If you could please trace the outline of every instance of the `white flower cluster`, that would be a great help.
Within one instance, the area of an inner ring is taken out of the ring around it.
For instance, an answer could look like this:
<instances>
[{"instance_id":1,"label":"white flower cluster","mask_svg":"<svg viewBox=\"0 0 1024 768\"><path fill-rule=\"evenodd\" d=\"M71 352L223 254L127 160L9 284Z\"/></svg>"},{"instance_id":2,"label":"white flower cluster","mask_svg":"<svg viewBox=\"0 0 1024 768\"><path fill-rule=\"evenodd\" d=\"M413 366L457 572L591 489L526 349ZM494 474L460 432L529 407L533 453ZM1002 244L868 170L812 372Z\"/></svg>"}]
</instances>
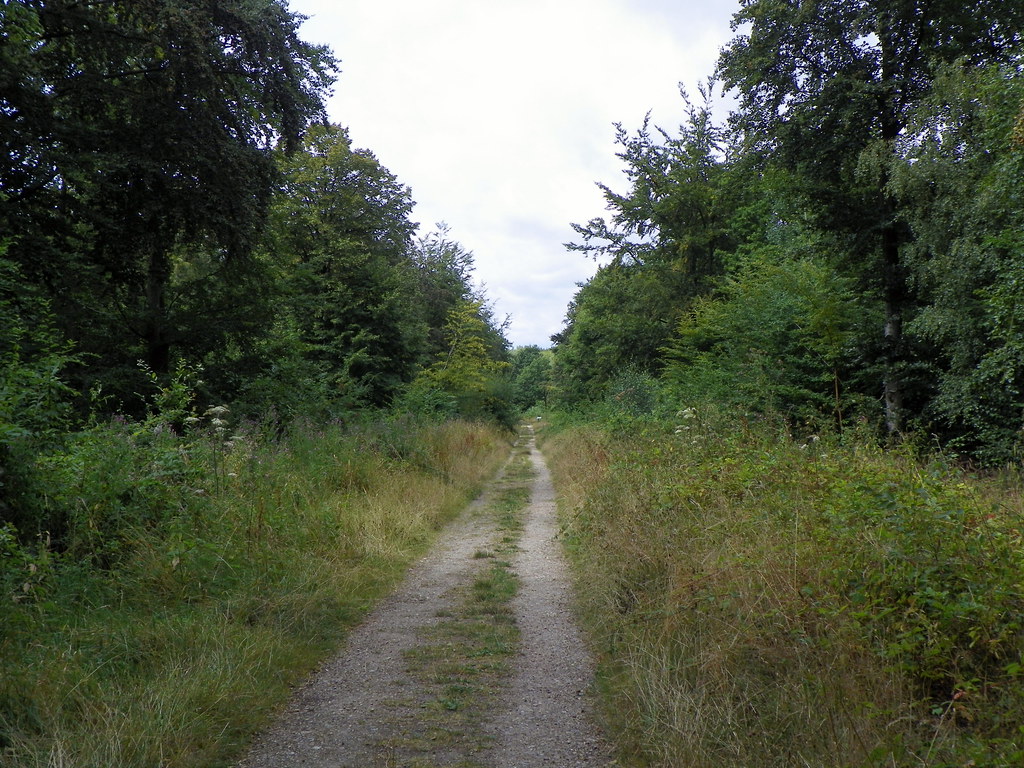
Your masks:
<instances>
[{"instance_id":1,"label":"white flower cluster","mask_svg":"<svg viewBox=\"0 0 1024 768\"><path fill-rule=\"evenodd\" d=\"M233 448L244 442L245 438L241 435L228 436L229 423L226 418L231 410L225 405L219 405L208 408L201 416L189 416L183 422L189 428L194 428L200 425L206 418L217 438L223 441L225 447Z\"/></svg>"},{"instance_id":2,"label":"white flower cluster","mask_svg":"<svg viewBox=\"0 0 1024 768\"><path fill-rule=\"evenodd\" d=\"M203 415L210 418L210 424L221 434L226 431L227 423L222 417L226 415L229 411L228 406L222 405L210 407Z\"/></svg>"},{"instance_id":3,"label":"white flower cluster","mask_svg":"<svg viewBox=\"0 0 1024 768\"><path fill-rule=\"evenodd\" d=\"M677 412L677 418L684 421L684 423L677 425L674 432L676 434L681 434L689 430L691 425L685 422L690 421L696 418L697 414L696 410L690 406Z\"/></svg>"}]
</instances>

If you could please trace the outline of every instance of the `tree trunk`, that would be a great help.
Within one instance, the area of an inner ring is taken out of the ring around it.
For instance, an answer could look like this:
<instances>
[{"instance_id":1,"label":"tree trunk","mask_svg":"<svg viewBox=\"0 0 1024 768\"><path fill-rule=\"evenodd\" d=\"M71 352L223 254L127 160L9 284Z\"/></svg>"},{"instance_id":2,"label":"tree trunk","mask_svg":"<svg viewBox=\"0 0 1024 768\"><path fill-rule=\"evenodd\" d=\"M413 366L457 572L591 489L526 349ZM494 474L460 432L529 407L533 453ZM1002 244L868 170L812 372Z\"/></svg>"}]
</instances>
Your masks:
<instances>
[{"instance_id":1,"label":"tree trunk","mask_svg":"<svg viewBox=\"0 0 1024 768\"><path fill-rule=\"evenodd\" d=\"M170 260L165 252L157 250L150 257L146 281L146 318L144 326L144 340L146 344L146 363L153 372L159 374L167 374L170 370L170 343L168 337L166 310L166 289L170 276Z\"/></svg>"},{"instance_id":2,"label":"tree trunk","mask_svg":"<svg viewBox=\"0 0 1024 768\"><path fill-rule=\"evenodd\" d=\"M882 233L882 252L884 267L884 308L885 368L883 385L886 429L890 437L898 434L902 428L903 406L903 391L901 377L903 350L903 310L906 297L906 282L899 256L899 237L894 223L888 223Z\"/></svg>"},{"instance_id":3,"label":"tree trunk","mask_svg":"<svg viewBox=\"0 0 1024 768\"><path fill-rule=\"evenodd\" d=\"M903 396L902 375L904 358L903 329L903 316L907 295L906 277L900 258L900 233L896 219L897 204L887 190L889 173L883 173L879 181L879 191L882 201L882 215L881 252L883 268L884 340L884 373L883 388L886 430L890 437L896 436L903 427ZM895 143L902 128L897 107L898 91L897 80L896 45L892 38L894 23L890 13L880 13L878 31L881 56L881 78L882 90L880 98L881 137L890 151L895 153Z\"/></svg>"}]
</instances>

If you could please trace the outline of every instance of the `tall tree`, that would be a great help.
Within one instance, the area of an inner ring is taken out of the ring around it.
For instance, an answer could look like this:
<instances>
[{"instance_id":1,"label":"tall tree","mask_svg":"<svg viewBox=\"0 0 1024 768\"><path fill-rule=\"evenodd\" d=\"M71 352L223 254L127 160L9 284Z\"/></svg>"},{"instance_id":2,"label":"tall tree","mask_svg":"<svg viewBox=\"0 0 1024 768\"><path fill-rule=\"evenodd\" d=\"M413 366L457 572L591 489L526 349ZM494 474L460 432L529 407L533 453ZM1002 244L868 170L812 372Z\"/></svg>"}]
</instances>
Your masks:
<instances>
[{"instance_id":1,"label":"tall tree","mask_svg":"<svg viewBox=\"0 0 1024 768\"><path fill-rule=\"evenodd\" d=\"M913 300L903 253L911 235L899 219L899 202L889 190L888 162L915 106L930 90L939 66L957 60L973 66L1012 58L1024 25L1024 5L993 0L967 5L949 0L746 0L734 18L734 30L749 24L722 52L718 70L726 86L736 89L741 101L732 121L752 149L800 172L818 203L821 226L845 232L849 238L848 257L858 263L858 273L884 306L883 392L886 424L891 434L903 426L906 370L911 361L904 339L904 322Z\"/></svg>"},{"instance_id":2,"label":"tall tree","mask_svg":"<svg viewBox=\"0 0 1024 768\"><path fill-rule=\"evenodd\" d=\"M612 263L603 267L586 283L581 286L568 309L565 328L553 337L556 353L554 376L560 399L570 404L598 400L604 393L605 387L622 370L628 368L650 374L656 373L661 364L661 350L666 345L688 304L686 293L678 288L679 274L663 266Z\"/></svg>"},{"instance_id":3,"label":"tall tree","mask_svg":"<svg viewBox=\"0 0 1024 768\"><path fill-rule=\"evenodd\" d=\"M513 402L519 409L527 409L535 405L545 402L550 389L551 361L552 353L535 345L513 348L511 355L511 374L513 389Z\"/></svg>"},{"instance_id":4,"label":"tall tree","mask_svg":"<svg viewBox=\"0 0 1024 768\"><path fill-rule=\"evenodd\" d=\"M155 371L166 371L181 334L173 318L171 288L176 270L191 265L195 252L206 267L242 264L250 253L264 218L276 175L271 151L277 146L296 147L307 124L323 115L323 98L333 79L334 62L328 50L303 43L296 34L303 17L290 13L282 0L20 0L3 5L0 114L3 157L0 161L0 182L5 196L0 225L14 236L9 256L20 263L27 278L47 288L65 330L86 351L112 337L131 355L141 354Z\"/></svg>"},{"instance_id":5,"label":"tall tree","mask_svg":"<svg viewBox=\"0 0 1024 768\"><path fill-rule=\"evenodd\" d=\"M617 125L617 141L629 187L621 194L600 183L611 216L572 225L583 241L566 247L606 262L595 276L579 290L568 312L566 328L555 337L557 356L556 375L562 397L571 402L599 397L605 385L625 366L653 374L661 365L661 352L691 300L709 290L724 268L724 256L736 246L727 226L731 205L727 196L728 162L722 129L711 118L711 84L701 89L702 103L696 106L685 97L689 116L675 137L662 129L653 129L647 120L633 136Z\"/></svg>"},{"instance_id":6,"label":"tall tree","mask_svg":"<svg viewBox=\"0 0 1024 768\"><path fill-rule=\"evenodd\" d=\"M595 218L584 225L573 225L583 242L567 244L567 248L620 265L669 266L685 281L678 287L690 295L696 295L707 289L708 279L722 272L721 251L732 243L725 226L725 208L720 204L722 180L727 170L725 136L721 127L715 124L712 114L712 82L700 88L702 102L698 105L690 101L685 92L681 94L687 106L687 119L675 137L661 128L652 128L647 118L635 135L631 135L620 125L616 125L616 142L622 148L618 155L625 165L623 172L629 181L629 190L619 194L605 184L600 184L611 219Z\"/></svg>"},{"instance_id":7,"label":"tall tree","mask_svg":"<svg viewBox=\"0 0 1024 768\"><path fill-rule=\"evenodd\" d=\"M436 229L419 238L415 243L412 256L414 265L418 312L428 331L428 339L425 363L447 353L448 341L445 330L450 313L467 302L475 303L487 329L486 337L489 354L496 359L503 360L507 358L508 344L506 337L507 321L498 321L483 288L474 283L475 258L473 253L451 238L449 226L442 222L436 225Z\"/></svg>"},{"instance_id":8,"label":"tall tree","mask_svg":"<svg viewBox=\"0 0 1024 768\"><path fill-rule=\"evenodd\" d=\"M893 162L890 189L900 202L902 216L915 236L906 260L925 304L908 329L930 343L936 351L936 394L926 413L930 429L953 448L989 462L1015 461L1024 442L1024 266L1024 207L1019 196L1024 177L1024 134L1020 133L1024 86L1019 66L965 67L955 64L941 69L929 96L912 115Z\"/></svg>"},{"instance_id":9,"label":"tall tree","mask_svg":"<svg viewBox=\"0 0 1024 768\"><path fill-rule=\"evenodd\" d=\"M431 365L422 370L416 382L418 389L432 389L453 399L456 413L471 418L494 418L510 427L512 418L511 393L504 385L503 375L510 366L505 354L495 356L493 338L495 331L485 306L480 300L473 299L459 301L449 312L443 329L445 348Z\"/></svg>"},{"instance_id":10,"label":"tall tree","mask_svg":"<svg viewBox=\"0 0 1024 768\"><path fill-rule=\"evenodd\" d=\"M425 328L411 308L415 276L412 257L414 224L409 218L413 205L409 191L368 150L354 149L345 128L326 125L310 128L301 151L281 158L286 181L274 207L268 246L290 294L286 299L309 354L319 363L333 391L355 387L360 397L378 405L387 401L401 383L412 378L416 364L424 353Z\"/></svg>"}]
</instances>

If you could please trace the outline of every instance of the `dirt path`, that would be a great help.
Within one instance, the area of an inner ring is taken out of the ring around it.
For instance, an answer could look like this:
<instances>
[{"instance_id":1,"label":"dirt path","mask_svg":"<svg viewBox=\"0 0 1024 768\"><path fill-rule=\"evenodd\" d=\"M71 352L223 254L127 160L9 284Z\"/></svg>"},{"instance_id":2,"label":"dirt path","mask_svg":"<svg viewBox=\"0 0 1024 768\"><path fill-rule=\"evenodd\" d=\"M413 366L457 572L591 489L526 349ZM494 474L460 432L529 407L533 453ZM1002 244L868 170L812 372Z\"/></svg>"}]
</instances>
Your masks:
<instances>
[{"instance_id":1,"label":"dirt path","mask_svg":"<svg viewBox=\"0 0 1024 768\"><path fill-rule=\"evenodd\" d=\"M554 494L546 467L531 434L503 472L441 537L431 553L412 570L404 584L352 633L343 651L320 670L298 692L278 723L263 735L241 766L245 768L358 768L395 766L481 768L586 768L613 764L589 713L590 662L571 614L568 575L556 537ZM515 584L519 587L511 602L502 599L504 584ZM528 495L530 501L517 515L514 500Z\"/></svg>"}]
</instances>

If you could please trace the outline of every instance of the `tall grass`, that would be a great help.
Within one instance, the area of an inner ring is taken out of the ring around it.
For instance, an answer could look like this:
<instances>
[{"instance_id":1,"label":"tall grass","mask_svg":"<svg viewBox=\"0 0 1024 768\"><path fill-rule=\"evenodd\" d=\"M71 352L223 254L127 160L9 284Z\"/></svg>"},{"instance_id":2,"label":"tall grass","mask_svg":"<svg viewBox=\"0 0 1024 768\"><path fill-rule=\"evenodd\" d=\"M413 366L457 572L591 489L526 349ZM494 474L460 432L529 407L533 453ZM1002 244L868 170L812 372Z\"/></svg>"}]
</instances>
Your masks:
<instances>
[{"instance_id":1,"label":"tall grass","mask_svg":"<svg viewBox=\"0 0 1024 768\"><path fill-rule=\"evenodd\" d=\"M411 560L425 550L438 528L461 509L508 453L508 439L493 428L461 422L440 424L398 419L363 423L356 427L299 425L281 436L252 427L228 436L215 432L186 439L169 434L138 436L139 425L103 427L82 438L83 444L57 462L53 504L69 503L71 520L59 544L19 545L8 532L0 541L4 593L0 601L0 766L214 766L231 764L248 738L286 698L290 687L340 642L346 630L395 584Z\"/></svg>"},{"instance_id":2,"label":"tall grass","mask_svg":"<svg viewBox=\"0 0 1024 768\"><path fill-rule=\"evenodd\" d=\"M633 431L578 427L549 435L543 443L560 493L565 531L577 567L584 608L601 660L601 681L627 764L666 766L877 766L1016 765L1024 762L1024 693L1021 678L1024 555L1019 484L997 485L936 462L815 438L796 440L777 425L743 423L709 413L684 412L668 428L638 423Z\"/></svg>"}]
</instances>

